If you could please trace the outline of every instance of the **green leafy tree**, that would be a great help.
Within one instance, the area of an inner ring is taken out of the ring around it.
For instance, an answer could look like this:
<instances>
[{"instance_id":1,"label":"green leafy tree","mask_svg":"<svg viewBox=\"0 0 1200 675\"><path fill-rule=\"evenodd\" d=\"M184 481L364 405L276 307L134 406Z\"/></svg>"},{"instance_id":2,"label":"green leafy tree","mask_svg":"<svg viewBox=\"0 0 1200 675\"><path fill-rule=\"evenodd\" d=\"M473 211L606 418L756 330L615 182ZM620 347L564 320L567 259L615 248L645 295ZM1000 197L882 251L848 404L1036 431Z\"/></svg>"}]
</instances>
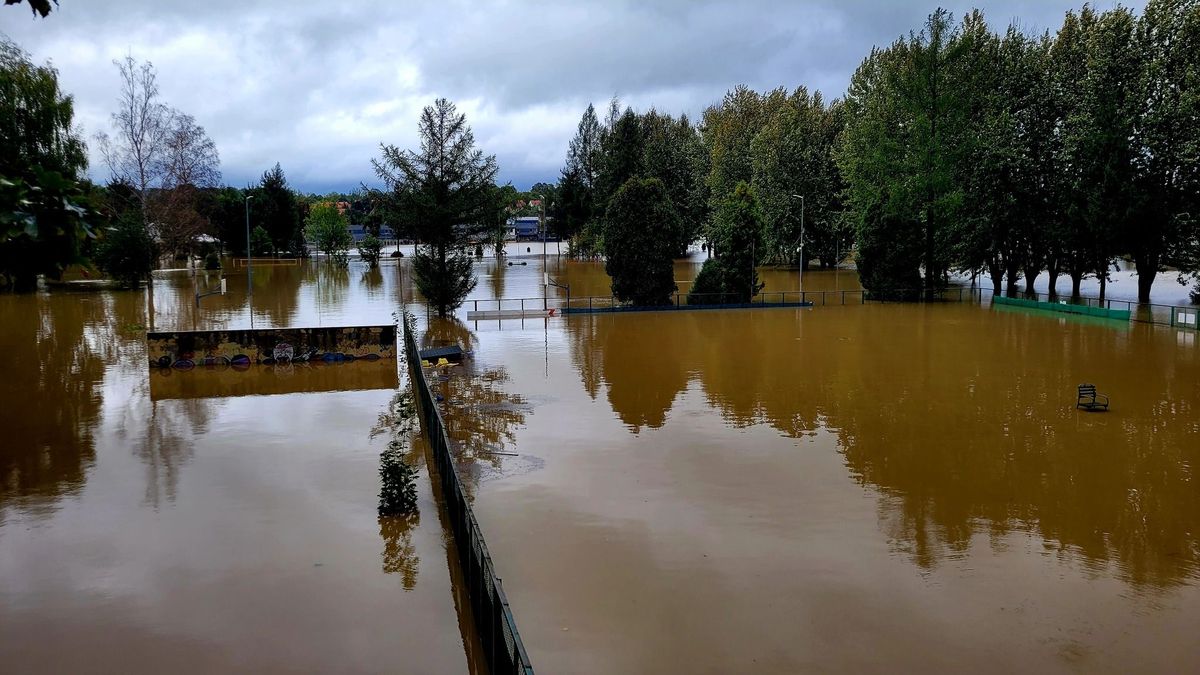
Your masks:
<instances>
[{"instance_id":1,"label":"green leafy tree","mask_svg":"<svg viewBox=\"0 0 1200 675\"><path fill-rule=\"evenodd\" d=\"M273 251L273 244L270 236L263 226L257 224L251 232L250 241L250 247L253 252L253 255L258 256L267 255Z\"/></svg>"},{"instance_id":2,"label":"green leafy tree","mask_svg":"<svg viewBox=\"0 0 1200 675\"><path fill-rule=\"evenodd\" d=\"M596 198L598 203L607 206L609 201L621 187L632 178L642 175L644 170L644 160L643 148L645 136L641 118L629 107L614 120L610 128L606 129L601 139L599 156L597 160Z\"/></svg>"},{"instance_id":3,"label":"green leafy tree","mask_svg":"<svg viewBox=\"0 0 1200 675\"><path fill-rule=\"evenodd\" d=\"M701 137L685 115L677 119L651 109L640 118L643 137L641 176L661 180L681 225L675 245L675 256L685 256L687 249L699 236L707 208L706 202L707 192L704 182L707 168L706 154Z\"/></svg>"},{"instance_id":4,"label":"green leafy tree","mask_svg":"<svg viewBox=\"0 0 1200 675\"><path fill-rule=\"evenodd\" d=\"M34 65L28 55L10 41L0 38L0 153L0 285L22 290L35 289L37 275L42 274L57 278L68 265L84 262L83 247L86 240L94 236L91 223L96 217L77 178L86 165L85 147L73 126L73 99L59 92L57 71L51 67Z\"/></svg>"},{"instance_id":5,"label":"green leafy tree","mask_svg":"<svg viewBox=\"0 0 1200 675\"><path fill-rule=\"evenodd\" d=\"M963 43L957 38L949 14L941 9L930 15L923 29L883 50L875 49L854 74L846 100L846 127L837 157L847 184L847 203L858 232L860 269L872 270L862 280L869 290L894 290L919 278L922 290L929 294L944 286L951 263L955 233L952 229L962 198L961 185L955 180L962 164L959 143L965 124L964 89L960 87ZM913 258L911 247L915 239L921 254ZM895 259L871 260L876 255ZM887 246L890 240L904 245ZM871 231L887 227L895 231Z\"/></svg>"},{"instance_id":6,"label":"green leafy tree","mask_svg":"<svg viewBox=\"0 0 1200 675\"><path fill-rule=\"evenodd\" d=\"M246 208L245 197L247 192L234 187L224 186L222 187L202 190L199 197L197 209L208 222L212 234L221 241L227 250L243 252L246 250ZM255 208L252 203L250 209Z\"/></svg>"},{"instance_id":7,"label":"green leafy tree","mask_svg":"<svg viewBox=\"0 0 1200 675\"><path fill-rule=\"evenodd\" d=\"M639 306L653 306L670 304L672 294L677 288L674 281L673 262L681 224L661 181L657 179L642 179L634 177L628 180L610 199L603 223L603 238L607 272L612 279L612 290L617 299Z\"/></svg>"},{"instance_id":8,"label":"green leafy tree","mask_svg":"<svg viewBox=\"0 0 1200 675\"><path fill-rule=\"evenodd\" d=\"M300 209L296 194L289 186L279 163L263 174L259 186L252 190L254 200L251 206L252 223L261 224L270 236L273 253L288 252L299 254L304 250L303 230L301 228Z\"/></svg>"},{"instance_id":9,"label":"green leafy tree","mask_svg":"<svg viewBox=\"0 0 1200 675\"><path fill-rule=\"evenodd\" d=\"M1074 225L1076 268L1096 275L1100 282L1100 297L1105 297L1106 283L1113 260L1119 251L1121 234L1134 227L1136 208L1134 139L1140 102L1136 86L1141 67L1140 57L1134 46L1135 19L1129 9L1119 8L1094 17L1086 7L1083 16L1086 71L1081 82L1082 94L1064 124L1064 148L1067 164L1072 167L1072 197L1066 207Z\"/></svg>"},{"instance_id":10,"label":"green leafy tree","mask_svg":"<svg viewBox=\"0 0 1200 675\"><path fill-rule=\"evenodd\" d=\"M706 179L709 200L715 210L731 195L739 182L750 182L753 178L752 144L755 137L778 110L786 106L787 92L783 87L760 94L740 84L725 95L721 103L704 110L701 123L703 140L708 153L709 170Z\"/></svg>"},{"instance_id":11,"label":"green leafy tree","mask_svg":"<svg viewBox=\"0 0 1200 675\"><path fill-rule=\"evenodd\" d=\"M598 166L601 152L601 142L604 132L596 115L594 106L589 104L578 125L576 134L569 143L567 158L558 183L558 206L556 210L557 229L562 235L572 240L570 250L572 256L584 253L575 238L579 237L590 224L594 223L603 210L597 207L595 191L599 172Z\"/></svg>"},{"instance_id":12,"label":"green leafy tree","mask_svg":"<svg viewBox=\"0 0 1200 675\"><path fill-rule=\"evenodd\" d=\"M689 295L689 304L732 303L747 303L762 289L763 284L759 282L756 268L765 252L763 238L763 217L754 189L744 181L736 186L732 195L720 204L714 216L713 229L713 244L716 256L706 261ZM716 296L706 295L714 292L720 294Z\"/></svg>"},{"instance_id":13,"label":"green leafy tree","mask_svg":"<svg viewBox=\"0 0 1200 675\"><path fill-rule=\"evenodd\" d=\"M141 283L150 278L158 253L156 244L136 215L122 218L106 231L97 248L96 257L97 265L111 278L131 288L138 288Z\"/></svg>"},{"instance_id":14,"label":"green leafy tree","mask_svg":"<svg viewBox=\"0 0 1200 675\"><path fill-rule=\"evenodd\" d=\"M475 147L475 140L464 115L457 112L454 104L445 99L438 99L435 104L424 109L419 125L422 142L420 151L403 150L391 145L381 145L381 158L372 161L375 171L388 187L389 208L420 241L413 262L414 279L418 289L443 317L459 306L475 285L471 257L465 253L494 224L496 160Z\"/></svg>"},{"instance_id":15,"label":"green leafy tree","mask_svg":"<svg viewBox=\"0 0 1200 675\"><path fill-rule=\"evenodd\" d=\"M766 249L761 257L767 261L785 264L801 263L798 256L803 231L805 258L819 257L823 268L832 266L839 254L848 251L852 242L849 228L841 227L844 209L841 198L844 187L833 155L843 124L841 103L827 105L819 92L811 95L803 88L798 88L772 116L753 139L751 147L753 185L761 203L765 225ZM803 202L793 195L803 195Z\"/></svg>"},{"instance_id":16,"label":"green leafy tree","mask_svg":"<svg viewBox=\"0 0 1200 675\"><path fill-rule=\"evenodd\" d=\"M1200 3L1195 0L1150 0L1137 24L1135 35L1135 51L1142 56L1142 69L1137 98L1143 105L1136 127L1138 182L1138 212L1124 235L1125 247L1132 256L1137 268L1139 302L1148 303L1153 282L1169 259L1194 272L1200 269L1188 254L1189 246L1198 240L1197 224L1200 213L1200 58Z\"/></svg>"},{"instance_id":17,"label":"green leafy tree","mask_svg":"<svg viewBox=\"0 0 1200 675\"><path fill-rule=\"evenodd\" d=\"M347 220L338 208L336 203L326 201L315 204L310 208L305 225L305 237L314 244L318 251L324 251L334 264L345 265L347 261L347 251L353 240L348 227Z\"/></svg>"},{"instance_id":18,"label":"green leafy tree","mask_svg":"<svg viewBox=\"0 0 1200 675\"><path fill-rule=\"evenodd\" d=\"M374 233L367 233L359 243L358 248L360 256L368 265L372 269L378 267L382 249L382 242Z\"/></svg>"}]
</instances>

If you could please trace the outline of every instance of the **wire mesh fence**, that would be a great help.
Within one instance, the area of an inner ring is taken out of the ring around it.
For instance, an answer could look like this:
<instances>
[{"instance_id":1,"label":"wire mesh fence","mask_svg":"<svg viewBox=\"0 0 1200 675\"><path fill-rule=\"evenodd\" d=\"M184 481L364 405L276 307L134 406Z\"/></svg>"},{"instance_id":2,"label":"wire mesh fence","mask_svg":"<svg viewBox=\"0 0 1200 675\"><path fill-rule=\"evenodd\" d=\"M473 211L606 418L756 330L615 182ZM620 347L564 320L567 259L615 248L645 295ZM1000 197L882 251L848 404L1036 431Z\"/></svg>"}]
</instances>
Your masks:
<instances>
[{"instance_id":1,"label":"wire mesh fence","mask_svg":"<svg viewBox=\"0 0 1200 675\"><path fill-rule=\"evenodd\" d=\"M490 672L496 675L520 674L530 675L534 672L518 632L514 618L478 523L463 490L453 463L449 441L442 418L433 398L421 367L416 341L406 312L404 318L404 334L406 358L418 399L423 428L429 439L441 483L444 504L453 532L476 627Z\"/></svg>"},{"instance_id":2,"label":"wire mesh fence","mask_svg":"<svg viewBox=\"0 0 1200 675\"><path fill-rule=\"evenodd\" d=\"M950 286L941 290L891 289L884 291L869 291L864 289L760 292L747 300L745 294L711 293L674 293L661 304L647 306L619 300L614 295L578 297L566 296L467 300L467 309L474 312L512 312L516 315L554 311L552 315L692 309L784 307L803 307L902 302L967 302L984 304L997 295L990 289L977 286ZM1200 307L1177 306L1087 297L1071 298L1040 293L1019 293L1015 298L1076 307L1129 311L1129 321L1187 328L1200 329Z\"/></svg>"}]
</instances>

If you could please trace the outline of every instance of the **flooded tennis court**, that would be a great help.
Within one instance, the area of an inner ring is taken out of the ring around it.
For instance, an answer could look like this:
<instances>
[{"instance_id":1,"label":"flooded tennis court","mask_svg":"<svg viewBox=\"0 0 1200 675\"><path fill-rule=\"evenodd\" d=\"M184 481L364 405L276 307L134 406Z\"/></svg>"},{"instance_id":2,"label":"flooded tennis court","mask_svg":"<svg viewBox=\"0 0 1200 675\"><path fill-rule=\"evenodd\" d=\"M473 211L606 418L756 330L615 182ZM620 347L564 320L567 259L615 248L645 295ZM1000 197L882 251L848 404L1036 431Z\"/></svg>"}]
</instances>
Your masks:
<instances>
[{"instance_id":1,"label":"flooded tennis court","mask_svg":"<svg viewBox=\"0 0 1200 675\"><path fill-rule=\"evenodd\" d=\"M464 448L463 469L534 665L554 673L627 672L1179 672L1199 668L1200 529L1200 351L1192 334L1147 325L963 303L568 316L564 319L429 324L435 341L469 342L475 352L474 373L453 373L434 387L444 394L448 428ZM1094 382L1114 399L1112 412L1089 414L1075 410L1077 383ZM598 271L576 262L561 274L574 286L604 290ZM513 298L539 279L507 269L504 285ZM834 287L832 271L805 275L808 287Z\"/></svg>"},{"instance_id":2,"label":"flooded tennis court","mask_svg":"<svg viewBox=\"0 0 1200 675\"><path fill-rule=\"evenodd\" d=\"M458 615L447 536L427 477L418 481L419 517L405 519L377 516L379 454L390 438L386 432L371 436L397 391L396 361L150 372L146 355L147 294L133 291L75 292L57 290L29 295L0 295L0 350L8 357L0 387L0 672L479 672L473 628ZM265 270L255 296L257 325L316 325L319 320L388 321L398 302L374 299L371 278L333 276L318 292L315 278L293 268L291 277ZM153 288L159 327L236 326L246 315L243 275L240 288L223 297L206 298L195 316L190 278L161 278ZM326 299L339 310L317 316L315 299L332 288Z\"/></svg>"},{"instance_id":3,"label":"flooded tennis court","mask_svg":"<svg viewBox=\"0 0 1200 675\"><path fill-rule=\"evenodd\" d=\"M424 345L455 343L474 352L468 364L433 374L469 493L534 666L542 673L604 672L1187 671L1200 667L1200 542L1200 348L1195 331L965 303L641 313L471 323L430 318L413 293L407 260L374 270L311 264L255 267L252 300L244 272L230 271L228 294L193 300L213 280L166 274L147 292L58 290L0 298L0 347L10 358L0 389L0 421L10 442L0 443L0 661L15 671L483 672L448 534L422 461L419 519L381 522L376 513L378 458L388 435L371 436L403 376L378 370L382 362L214 372L160 373L146 368L145 331L385 324L404 305L419 314ZM474 299L541 297L542 259L533 254L477 262ZM577 297L609 294L602 265L549 258L547 271ZM1075 410L1075 386L1090 381L1112 397L1112 412L1088 414ZM859 290L852 270L806 273L805 291ZM763 270L768 292L801 290L792 270ZM699 265L695 259L675 265L682 290Z\"/></svg>"}]
</instances>

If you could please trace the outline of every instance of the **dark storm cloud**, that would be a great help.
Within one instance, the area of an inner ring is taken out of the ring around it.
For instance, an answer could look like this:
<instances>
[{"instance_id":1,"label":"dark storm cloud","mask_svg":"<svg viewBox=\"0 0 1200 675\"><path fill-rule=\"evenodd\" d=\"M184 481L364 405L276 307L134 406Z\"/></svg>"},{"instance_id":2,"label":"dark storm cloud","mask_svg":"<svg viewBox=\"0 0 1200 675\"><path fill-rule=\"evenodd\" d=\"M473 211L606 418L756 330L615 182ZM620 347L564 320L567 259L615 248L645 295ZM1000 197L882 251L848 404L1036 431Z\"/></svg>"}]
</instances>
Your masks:
<instances>
[{"instance_id":1,"label":"dark storm cloud","mask_svg":"<svg viewBox=\"0 0 1200 675\"><path fill-rule=\"evenodd\" d=\"M163 97L170 105L194 115L219 145L227 182L243 185L279 160L296 186L309 190L346 189L372 178L369 163L380 141L412 146L419 109L437 96L451 97L466 112L483 149L498 155L503 178L523 187L537 180L554 180L577 120L589 101L603 107L614 94L630 105L696 116L736 83L761 89L804 85L836 98L872 45L885 45L919 26L935 3L854 0L706 2L692 1L527 2L353 3L224 0L160 2L62 0L62 6L46 20L33 20L22 8L0 10L0 29L40 59L52 59L76 102L78 118L89 134L106 128L120 82L111 61L128 53L157 65ZM1082 3L1058 0L1012 2L942 2L957 16L978 5L998 30L1016 19L1031 33L1057 29L1064 11ZM93 157L93 176L106 176L98 157Z\"/></svg>"}]
</instances>

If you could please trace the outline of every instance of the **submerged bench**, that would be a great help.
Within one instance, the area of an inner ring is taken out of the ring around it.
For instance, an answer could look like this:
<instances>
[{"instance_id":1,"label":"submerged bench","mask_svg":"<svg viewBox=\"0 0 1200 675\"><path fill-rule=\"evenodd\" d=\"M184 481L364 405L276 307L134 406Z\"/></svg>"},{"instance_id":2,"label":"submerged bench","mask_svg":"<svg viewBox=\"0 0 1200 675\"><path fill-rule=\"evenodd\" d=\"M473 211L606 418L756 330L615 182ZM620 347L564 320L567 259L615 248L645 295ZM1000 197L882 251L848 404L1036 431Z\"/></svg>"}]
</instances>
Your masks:
<instances>
[{"instance_id":1,"label":"submerged bench","mask_svg":"<svg viewBox=\"0 0 1200 675\"><path fill-rule=\"evenodd\" d=\"M1095 384L1082 384L1078 386L1077 403L1077 407L1089 411L1107 411L1109 407L1109 399L1106 395L1098 393Z\"/></svg>"}]
</instances>

